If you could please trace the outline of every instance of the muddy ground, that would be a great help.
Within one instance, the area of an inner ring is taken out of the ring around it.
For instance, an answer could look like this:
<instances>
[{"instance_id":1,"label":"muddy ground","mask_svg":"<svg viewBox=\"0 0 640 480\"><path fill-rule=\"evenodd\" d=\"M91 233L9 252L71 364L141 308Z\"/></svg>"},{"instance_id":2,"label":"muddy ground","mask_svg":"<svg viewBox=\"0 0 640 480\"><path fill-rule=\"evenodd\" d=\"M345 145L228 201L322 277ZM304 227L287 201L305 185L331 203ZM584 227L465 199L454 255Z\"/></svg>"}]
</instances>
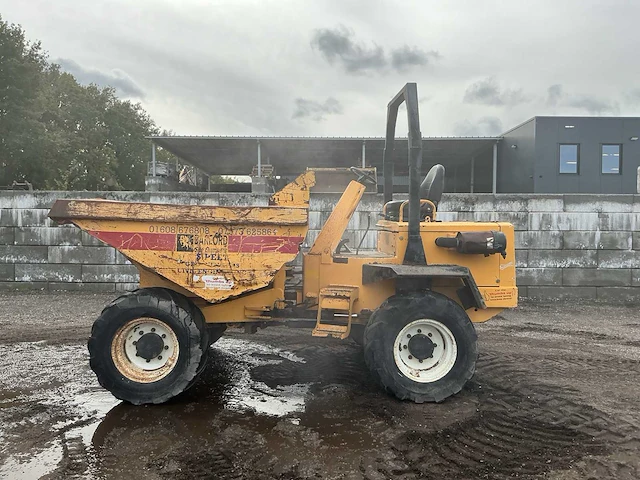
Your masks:
<instances>
[{"instance_id":1,"label":"muddy ground","mask_svg":"<svg viewBox=\"0 0 640 480\"><path fill-rule=\"evenodd\" d=\"M152 407L136 407L121 403L100 388L89 368L85 343L93 320L112 296L93 295L5 294L0 295L0 478L98 478L187 479L193 478L284 479L388 479L539 478L565 479L640 478L640 318L638 308L563 304L522 306L478 327L480 352L476 376L461 393L440 405L400 402L380 391L367 374L359 347L354 343L312 338L308 331L272 327L253 335L231 332L212 347L212 361L198 385L171 403Z\"/></svg>"}]
</instances>

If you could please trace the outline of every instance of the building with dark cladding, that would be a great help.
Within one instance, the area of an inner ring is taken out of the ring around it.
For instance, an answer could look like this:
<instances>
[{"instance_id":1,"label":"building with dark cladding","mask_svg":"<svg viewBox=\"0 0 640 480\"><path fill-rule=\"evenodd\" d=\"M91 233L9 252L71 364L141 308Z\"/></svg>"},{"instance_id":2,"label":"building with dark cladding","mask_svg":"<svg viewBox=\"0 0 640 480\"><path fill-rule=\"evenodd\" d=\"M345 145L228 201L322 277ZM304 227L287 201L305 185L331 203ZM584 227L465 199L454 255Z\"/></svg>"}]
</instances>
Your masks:
<instances>
[{"instance_id":1,"label":"building with dark cladding","mask_svg":"<svg viewBox=\"0 0 640 480\"><path fill-rule=\"evenodd\" d=\"M421 173L425 174L436 163L442 163L447 170L445 192L498 193L636 193L637 170L640 165L640 117L550 117L538 116L496 137L424 137ZM383 185L382 162L385 139L377 137L152 137L154 158L157 145L208 175L239 175L260 176L268 172L284 179L292 179L309 167L376 167L378 176L378 184ZM394 191L406 193L408 182L408 152L406 139L397 139L395 145L394 172ZM156 176L158 169L151 166L149 175Z\"/></svg>"},{"instance_id":2,"label":"building with dark cladding","mask_svg":"<svg viewBox=\"0 0 640 480\"><path fill-rule=\"evenodd\" d=\"M602 193L606 194L637 193L637 170L640 165L640 117L553 117L537 116L501 135L498 150L498 193Z\"/></svg>"}]
</instances>

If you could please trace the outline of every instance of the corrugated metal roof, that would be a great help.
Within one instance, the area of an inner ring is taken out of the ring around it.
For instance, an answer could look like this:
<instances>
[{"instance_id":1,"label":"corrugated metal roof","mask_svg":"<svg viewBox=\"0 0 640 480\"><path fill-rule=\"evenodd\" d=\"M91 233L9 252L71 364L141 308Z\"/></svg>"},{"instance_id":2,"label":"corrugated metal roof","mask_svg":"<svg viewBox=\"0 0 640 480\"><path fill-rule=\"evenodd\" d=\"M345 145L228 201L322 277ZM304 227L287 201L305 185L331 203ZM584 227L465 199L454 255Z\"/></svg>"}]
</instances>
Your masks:
<instances>
[{"instance_id":1,"label":"corrugated metal roof","mask_svg":"<svg viewBox=\"0 0 640 480\"><path fill-rule=\"evenodd\" d=\"M362 165L362 145L365 141L365 158L367 166L382 168L382 156L385 142L383 137L295 137L233 136L155 136L149 138L157 144L187 162L210 174L223 175L248 175L257 163L258 140L260 145L262 163L274 165L277 175L288 176L298 175L308 167L345 167ZM423 168L425 172L432 164L441 163L449 167L469 164L471 157L490 150L501 137L424 137L423 142ZM396 138L394 169L397 175L404 175L408 172L407 159L408 155L406 138Z\"/></svg>"}]
</instances>

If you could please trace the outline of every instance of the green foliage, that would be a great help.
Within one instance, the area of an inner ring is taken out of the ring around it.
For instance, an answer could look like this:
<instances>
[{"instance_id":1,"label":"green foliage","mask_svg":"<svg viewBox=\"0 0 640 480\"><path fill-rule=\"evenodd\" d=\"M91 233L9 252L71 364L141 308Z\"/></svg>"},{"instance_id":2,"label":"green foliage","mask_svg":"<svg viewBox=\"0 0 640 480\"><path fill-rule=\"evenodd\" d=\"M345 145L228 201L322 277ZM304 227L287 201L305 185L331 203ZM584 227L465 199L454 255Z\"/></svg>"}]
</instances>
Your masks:
<instances>
[{"instance_id":1,"label":"green foliage","mask_svg":"<svg viewBox=\"0 0 640 480\"><path fill-rule=\"evenodd\" d=\"M159 130L139 104L118 100L112 87L80 86L73 76L60 70L58 66L49 62L39 43L29 42L20 26L7 24L0 15L0 185L8 185L15 181L30 181L36 189L143 190L147 164L150 154L150 143L144 136L159 134Z\"/></svg>"}]
</instances>

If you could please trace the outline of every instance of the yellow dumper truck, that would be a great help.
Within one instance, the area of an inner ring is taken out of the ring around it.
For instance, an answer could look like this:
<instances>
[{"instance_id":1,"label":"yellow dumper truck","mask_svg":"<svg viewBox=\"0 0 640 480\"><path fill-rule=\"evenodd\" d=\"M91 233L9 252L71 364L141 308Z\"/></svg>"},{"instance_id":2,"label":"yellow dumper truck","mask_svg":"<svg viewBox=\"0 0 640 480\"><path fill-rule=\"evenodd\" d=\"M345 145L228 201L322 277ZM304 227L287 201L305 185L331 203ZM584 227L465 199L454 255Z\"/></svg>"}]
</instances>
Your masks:
<instances>
[{"instance_id":1,"label":"yellow dumper truck","mask_svg":"<svg viewBox=\"0 0 640 480\"><path fill-rule=\"evenodd\" d=\"M228 326L244 326L248 331L271 324L309 324L314 336L356 340L363 345L365 362L382 387L399 398L420 402L439 402L460 391L474 373L477 356L477 338L473 323L486 321L504 309L517 305L513 225L506 223L440 222L436 212L444 187L444 168L436 164L421 183L419 176L422 154L416 84L408 83L389 104L383 165L385 202L377 228L377 250L355 253L343 251L342 236L369 183L376 181L367 170L352 168L354 175L312 246L300 252L308 227L310 189L316 180L314 170L308 170L271 197L269 206L239 207L175 205L121 202L101 200L57 200L48 216L59 222L72 223L117 249L137 267L140 274L140 289L120 296L105 308L93 326L89 341L90 363L101 385L116 397L134 404L163 403L192 386L206 365L210 345L220 337ZM393 149L398 108L404 102L407 106L409 133L409 200L392 200ZM302 254L302 283L287 282L288 266L298 254Z\"/></svg>"}]
</instances>

